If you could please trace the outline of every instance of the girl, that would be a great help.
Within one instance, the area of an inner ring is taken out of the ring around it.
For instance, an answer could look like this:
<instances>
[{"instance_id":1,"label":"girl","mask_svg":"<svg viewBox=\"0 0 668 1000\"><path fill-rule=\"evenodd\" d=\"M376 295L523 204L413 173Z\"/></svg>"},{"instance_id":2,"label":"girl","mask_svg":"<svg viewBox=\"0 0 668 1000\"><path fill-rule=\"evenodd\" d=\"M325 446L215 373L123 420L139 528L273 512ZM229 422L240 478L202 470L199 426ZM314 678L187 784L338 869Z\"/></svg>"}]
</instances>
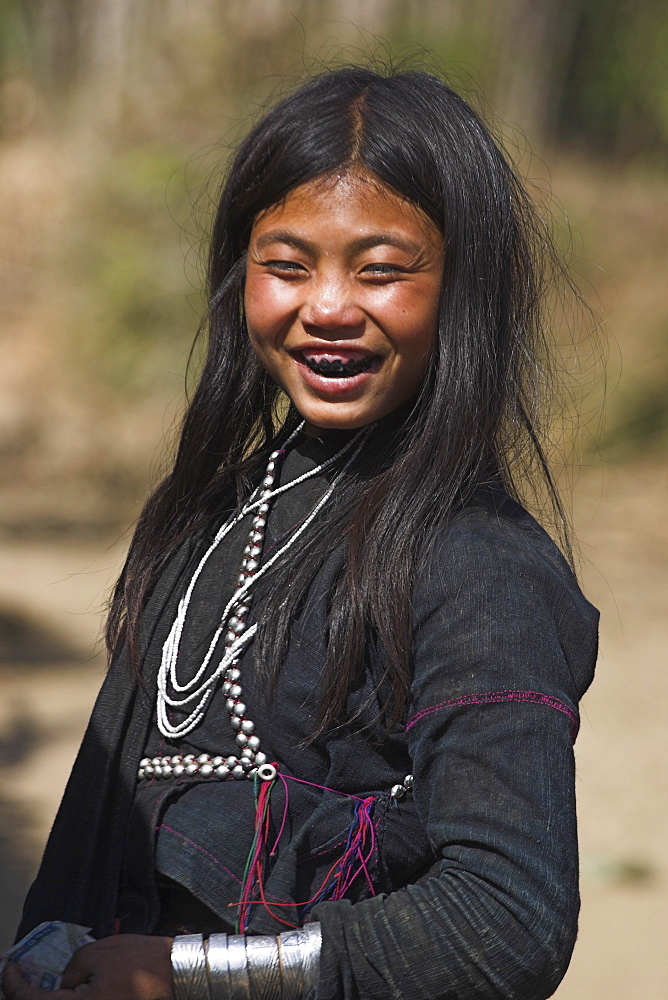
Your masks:
<instances>
[{"instance_id":1,"label":"girl","mask_svg":"<svg viewBox=\"0 0 668 1000\"><path fill-rule=\"evenodd\" d=\"M593 677L597 618L556 545L520 504L521 469L539 469L560 512L538 436L537 404L542 386L541 308L550 247L520 182L478 116L435 76L415 71L386 75L355 67L320 75L273 108L242 142L223 188L213 231L209 270L208 355L184 424L174 468L146 504L113 599L108 630L112 661L24 913L20 935L49 918L87 925L98 940L77 951L55 996L67 1000L82 990L90 1000L266 998L542 998L551 995L566 970L576 933L578 894L572 744L578 725L577 703ZM3 980L9 1000L40 1000L10 965Z\"/></svg>"}]
</instances>

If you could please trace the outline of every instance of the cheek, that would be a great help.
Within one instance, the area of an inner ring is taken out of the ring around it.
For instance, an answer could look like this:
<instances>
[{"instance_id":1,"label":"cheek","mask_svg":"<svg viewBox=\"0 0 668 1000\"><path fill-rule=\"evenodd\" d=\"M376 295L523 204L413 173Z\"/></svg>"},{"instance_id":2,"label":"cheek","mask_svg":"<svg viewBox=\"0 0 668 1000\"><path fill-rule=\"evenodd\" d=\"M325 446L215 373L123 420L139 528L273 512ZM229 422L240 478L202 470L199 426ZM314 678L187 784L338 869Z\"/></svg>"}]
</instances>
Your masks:
<instances>
[{"instance_id":1,"label":"cheek","mask_svg":"<svg viewBox=\"0 0 668 1000\"><path fill-rule=\"evenodd\" d=\"M257 275L249 274L246 281L244 296L244 308L248 330L255 339L276 339L287 329L292 321L296 308L294 291L288 283L276 281L271 275L261 274Z\"/></svg>"},{"instance_id":2,"label":"cheek","mask_svg":"<svg viewBox=\"0 0 668 1000\"><path fill-rule=\"evenodd\" d=\"M249 342L261 365L274 381L281 385L279 355L277 350L281 337L281 325L275 305L262 280L248 278L246 284L244 298L244 311Z\"/></svg>"},{"instance_id":3,"label":"cheek","mask_svg":"<svg viewBox=\"0 0 668 1000\"><path fill-rule=\"evenodd\" d=\"M260 295L257 280L249 276L246 281L244 293L244 309L247 328L252 342L254 342L258 331L262 330L266 324L266 316L265 297Z\"/></svg>"},{"instance_id":4,"label":"cheek","mask_svg":"<svg viewBox=\"0 0 668 1000\"><path fill-rule=\"evenodd\" d=\"M438 332L438 320L439 316L438 301L433 302L433 296L426 295L400 304L394 315L401 318L396 330L397 348L407 365L416 370L423 370L427 367L429 359L436 343Z\"/></svg>"}]
</instances>

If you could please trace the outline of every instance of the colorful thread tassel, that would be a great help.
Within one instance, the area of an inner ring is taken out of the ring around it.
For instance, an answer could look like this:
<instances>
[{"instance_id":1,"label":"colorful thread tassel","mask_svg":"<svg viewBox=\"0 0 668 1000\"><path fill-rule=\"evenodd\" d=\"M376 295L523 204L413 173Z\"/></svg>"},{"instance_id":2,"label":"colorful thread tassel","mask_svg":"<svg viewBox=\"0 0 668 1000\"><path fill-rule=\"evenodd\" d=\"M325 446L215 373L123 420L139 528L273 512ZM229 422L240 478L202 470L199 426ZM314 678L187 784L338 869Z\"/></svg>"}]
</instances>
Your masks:
<instances>
[{"instance_id":1,"label":"colorful thread tassel","mask_svg":"<svg viewBox=\"0 0 668 1000\"><path fill-rule=\"evenodd\" d=\"M268 901L264 894L265 861L270 831L270 798L277 779L282 781L285 791L285 801L282 819L278 833L269 852L269 857L274 857L286 824L289 800L288 779L307 784L312 784L278 774L276 778L266 781L255 780L256 814L253 840L243 875L236 931L243 934L247 929L253 906L260 905L278 922L289 928L300 926L286 920L273 911L278 908L287 907L301 908L306 914L317 904L326 899L338 900L343 898L360 876L365 877L371 896L376 894L369 868L369 864L376 848L376 834L372 819L372 812L376 799L373 795L363 799L321 786L316 787L355 799L354 817L349 830L345 848L341 857L331 866L319 888L311 899L303 903Z\"/></svg>"}]
</instances>

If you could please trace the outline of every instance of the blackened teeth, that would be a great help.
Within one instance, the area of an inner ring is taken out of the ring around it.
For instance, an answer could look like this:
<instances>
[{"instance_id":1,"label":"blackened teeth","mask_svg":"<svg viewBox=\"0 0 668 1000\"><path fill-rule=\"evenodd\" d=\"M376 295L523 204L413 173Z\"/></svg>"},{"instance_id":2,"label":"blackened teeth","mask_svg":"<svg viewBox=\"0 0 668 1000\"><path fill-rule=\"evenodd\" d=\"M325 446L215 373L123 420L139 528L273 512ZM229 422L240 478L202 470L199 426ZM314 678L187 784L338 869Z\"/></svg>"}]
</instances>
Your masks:
<instances>
[{"instance_id":1,"label":"blackened teeth","mask_svg":"<svg viewBox=\"0 0 668 1000\"><path fill-rule=\"evenodd\" d=\"M339 358L331 361L323 358L319 361L308 358L304 358L305 362L310 369L315 373L325 377L335 378L350 377L369 370L374 360L373 356L368 356L358 360L352 359L344 363Z\"/></svg>"}]
</instances>

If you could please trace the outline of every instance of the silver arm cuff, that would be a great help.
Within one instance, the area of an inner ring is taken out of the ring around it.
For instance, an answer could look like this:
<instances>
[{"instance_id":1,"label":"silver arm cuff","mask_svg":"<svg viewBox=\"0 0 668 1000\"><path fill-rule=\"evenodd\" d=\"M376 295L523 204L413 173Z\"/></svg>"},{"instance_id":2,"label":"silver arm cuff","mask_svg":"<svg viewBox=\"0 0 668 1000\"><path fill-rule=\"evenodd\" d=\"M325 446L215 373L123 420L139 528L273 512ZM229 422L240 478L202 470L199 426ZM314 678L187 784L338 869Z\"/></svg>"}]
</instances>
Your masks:
<instances>
[{"instance_id":1,"label":"silver arm cuff","mask_svg":"<svg viewBox=\"0 0 668 1000\"><path fill-rule=\"evenodd\" d=\"M301 1000L317 983L319 969L321 946L321 931L319 923L312 923L298 929L284 932L278 936L282 989L281 1000Z\"/></svg>"},{"instance_id":2,"label":"silver arm cuff","mask_svg":"<svg viewBox=\"0 0 668 1000\"><path fill-rule=\"evenodd\" d=\"M279 937L214 934L209 937L206 958L206 966L211 1000L301 1000L317 983L321 942L320 924L313 923L304 928L283 933ZM176 1000L184 1000L183 996L176 996Z\"/></svg>"},{"instance_id":3,"label":"silver arm cuff","mask_svg":"<svg viewBox=\"0 0 668 1000\"><path fill-rule=\"evenodd\" d=\"M223 933L209 935L206 951L207 976L212 1000L222 1000L230 995L228 952L228 935Z\"/></svg>"},{"instance_id":4,"label":"silver arm cuff","mask_svg":"<svg viewBox=\"0 0 668 1000\"><path fill-rule=\"evenodd\" d=\"M277 938L270 936L255 936L246 938L246 951L251 987L251 997L256 1000L282 1000L283 995Z\"/></svg>"},{"instance_id":5,"label":"silver arm cuff","mask_svg":"<svg viewBox=\"0 0 668 1000\"><path fill-rule=\"evenodd\" d=\"M176 1000L211 1000L208 983L203 937L199 935L182 935L174 937L171 950L171 958L174 994Z\"/></svg>"}]
</instances>

